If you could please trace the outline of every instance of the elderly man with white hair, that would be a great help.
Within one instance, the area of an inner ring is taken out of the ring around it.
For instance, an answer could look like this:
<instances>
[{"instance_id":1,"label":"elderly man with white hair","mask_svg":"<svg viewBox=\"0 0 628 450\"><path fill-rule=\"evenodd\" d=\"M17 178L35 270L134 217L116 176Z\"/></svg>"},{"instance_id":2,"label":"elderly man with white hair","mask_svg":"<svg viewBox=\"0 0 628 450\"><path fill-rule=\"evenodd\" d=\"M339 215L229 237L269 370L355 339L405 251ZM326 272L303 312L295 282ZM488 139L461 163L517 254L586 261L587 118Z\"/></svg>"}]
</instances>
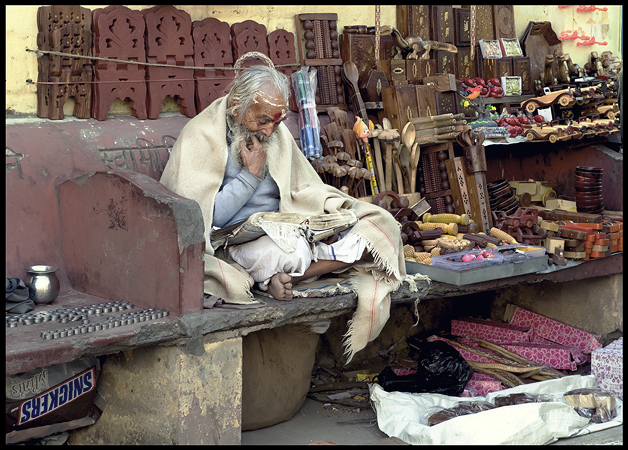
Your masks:
<instances>
[{"instance_id":1,"label":"elderly man with white hair","mask_svg":"<svg viewBox=\"0 0 628 450\"><path fill-rule=\"evenodd\" d=\"M229 303L247 304L255 301L251 289L254 283L277 300L289 301L293 298L292 285L329 273L350 270L350 286L358 295L358 307L349 326L345 344L349 359L378 335L389 317L390 293L400 285L405 275L403 248L398 224L388 212L377 206L358 200L323 182L298 147L287 127L282 122L287 113L290 91L289 78L271 67L258 65L241 70L233 81L227 96L218 99L186 124L175 144L160 181L176 194L198 201L204 218L206 242L204 291ZM217 248L211 246L211 235L214 230L239 222L258 212L298 213L307 216L350 211L358 218L354 225L327 241L311 245L305 237L300 238L294 252L285 252L267 235L247 243Z\"/></svg>"}]
</instances>

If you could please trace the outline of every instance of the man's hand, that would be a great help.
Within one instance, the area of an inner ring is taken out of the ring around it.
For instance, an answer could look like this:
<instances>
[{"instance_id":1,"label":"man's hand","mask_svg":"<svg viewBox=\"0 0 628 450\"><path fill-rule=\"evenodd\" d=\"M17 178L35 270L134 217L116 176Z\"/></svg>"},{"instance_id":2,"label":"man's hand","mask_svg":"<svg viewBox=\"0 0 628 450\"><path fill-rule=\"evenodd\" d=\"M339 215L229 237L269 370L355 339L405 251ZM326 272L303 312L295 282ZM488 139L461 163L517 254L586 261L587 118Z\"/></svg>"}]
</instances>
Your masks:
<instances>
[{"instance_id":1,"label":"man's hand","mask_svg":"<svg viewBox=\"0 0 628 450\"><path fill-rule=\"evenodd\" d=\"M240 144L241 150L241 155L244 167L245 167L254 175L258 178L261 178L262 173L266 160L266 150L255 136L251 136L252 144L248 145L243 140Z\"/></svg>"}]
</instances>

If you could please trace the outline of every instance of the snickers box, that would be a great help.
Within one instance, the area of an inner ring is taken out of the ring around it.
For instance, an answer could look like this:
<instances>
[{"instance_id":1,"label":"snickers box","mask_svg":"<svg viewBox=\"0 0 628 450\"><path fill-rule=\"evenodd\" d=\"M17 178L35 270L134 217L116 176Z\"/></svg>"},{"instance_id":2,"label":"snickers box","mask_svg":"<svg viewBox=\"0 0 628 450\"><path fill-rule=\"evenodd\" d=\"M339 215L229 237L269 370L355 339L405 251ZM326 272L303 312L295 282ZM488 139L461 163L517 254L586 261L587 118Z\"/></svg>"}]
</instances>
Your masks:
<instances>
[{"instance_id":1,"label":"snickers box","mask_svg":"<svg viewBox=\"0 0 628 450\"><path fill-rule=\"evenodd\" d=\"M623 401L623 338L620 338L605 347L594 350L591 354L591 372L594 376L600 388L607 390L615 394L619 398Z\"/></svg>"}]
</instances>

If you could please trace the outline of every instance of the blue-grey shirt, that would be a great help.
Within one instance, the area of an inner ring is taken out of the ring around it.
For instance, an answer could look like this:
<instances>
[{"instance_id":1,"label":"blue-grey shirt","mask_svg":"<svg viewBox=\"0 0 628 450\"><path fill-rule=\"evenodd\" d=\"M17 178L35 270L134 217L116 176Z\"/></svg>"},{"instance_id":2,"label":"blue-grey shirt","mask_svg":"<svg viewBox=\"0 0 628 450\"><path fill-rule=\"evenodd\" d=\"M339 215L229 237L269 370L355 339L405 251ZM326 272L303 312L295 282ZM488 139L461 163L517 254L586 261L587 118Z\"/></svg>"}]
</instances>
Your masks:
<instances>
[{"instance_id":1,"label":"blue-grey shirt","mask_svg":"<svg viewBox=\"0 0 628 450\"><path fill-rule=\"evenodd\" d=\"M229 151L225 174L214 204L213 227L222 227L236 223L246 219L252 214L258 212L275 212L279 210L279 187L269 174L262 180L253 175L247 168L238 166L233 160Z\"/></svg>"}]
</instances>

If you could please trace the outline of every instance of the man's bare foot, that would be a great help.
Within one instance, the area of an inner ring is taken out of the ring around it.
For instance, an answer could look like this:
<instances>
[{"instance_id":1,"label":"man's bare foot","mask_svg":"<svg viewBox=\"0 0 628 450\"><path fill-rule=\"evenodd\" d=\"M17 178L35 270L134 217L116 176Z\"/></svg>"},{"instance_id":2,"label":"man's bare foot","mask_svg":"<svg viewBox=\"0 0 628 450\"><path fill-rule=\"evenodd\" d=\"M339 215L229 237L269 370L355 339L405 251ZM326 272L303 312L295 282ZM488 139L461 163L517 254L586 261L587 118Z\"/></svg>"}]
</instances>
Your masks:
<instances>
[{"instance_id":1,"label":"man's bare foot","mask_svg":"<svg viewBox=\"0 0 628 450\"><path fill-rule=\"evenodd\" d=\"M292 291L292 277L285 273L276 273L272 277L268 287L268 291L271 295L271 296L277 300L285 301L289 301L293 298Z\"/></svg>"}]
</instances>

